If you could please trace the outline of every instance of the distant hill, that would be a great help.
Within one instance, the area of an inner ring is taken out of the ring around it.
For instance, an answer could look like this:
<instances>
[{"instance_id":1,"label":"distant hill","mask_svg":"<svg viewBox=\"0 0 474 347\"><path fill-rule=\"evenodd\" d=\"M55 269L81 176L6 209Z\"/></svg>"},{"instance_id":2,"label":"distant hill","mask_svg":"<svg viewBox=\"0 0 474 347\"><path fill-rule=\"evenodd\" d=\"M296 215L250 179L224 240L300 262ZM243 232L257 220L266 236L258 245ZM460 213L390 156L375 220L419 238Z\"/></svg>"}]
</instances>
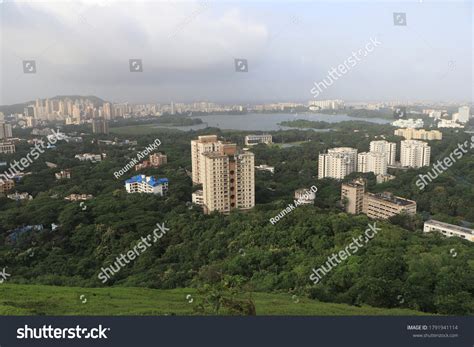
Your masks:
<instances>
[{"instance_id":1,"label":"distant hill","mask_svg":"<svg viewBox=\"0 0 474 347\"><path fill-rule=\"evenodd\" d=\"M101 105L106 101L98 97L90 95L89 96L73 95L60 95L49 98L49 100L62 100L69 99L73 100L78 99L89 99L96 107ZM31 100L23 103L14 104L10 105L0 105L0 111L7 115L14 113L22 113L25 107L29 105L35 104L35 100Z\"/></svg>"}]
</instances>

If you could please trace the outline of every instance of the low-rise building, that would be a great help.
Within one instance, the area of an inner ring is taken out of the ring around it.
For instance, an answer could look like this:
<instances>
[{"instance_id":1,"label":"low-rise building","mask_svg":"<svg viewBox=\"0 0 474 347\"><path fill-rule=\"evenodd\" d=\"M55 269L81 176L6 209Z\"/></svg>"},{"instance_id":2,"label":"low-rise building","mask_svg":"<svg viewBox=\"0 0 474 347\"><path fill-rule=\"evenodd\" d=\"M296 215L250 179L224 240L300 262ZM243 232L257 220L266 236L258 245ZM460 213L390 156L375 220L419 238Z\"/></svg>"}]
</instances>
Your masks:
<instances>
[{"instance_id":1,"label":"low-rise building","mask_svg":"<svg viewBox=\"0 0 474 347\"><path fill-rule=\"evenodd\" d=\"M89 200L93 198L93 195L89 194L70 194L70 195L65 197L64 200L71 201L84 201Z\"/></svg>"},{"instance_id":2,"label":"low-rise building","mask_svg":"<svg viewBox=\"0 0 474 347\"><path fill-rule=\"evenodd\" d=\"M15 153L15 145L11 142L0 142L0 154L11 154Z\"/></svg>"},{"instance_id":3,"label":"low-rise building","mask_svg":"<svg viewBox=\"0 0 474 347\"><path fill-rule=\"evenodd\" d=\"M7 179L7 180L0 179L0 194L3 194L9 191L15 187L15 182L12 180Z\"/></svg>"},{"instance_id":4,"label":"low-rise building","mask_svg":"<svg viewBox=\"0 0 474 347\"><path fill-rule=\"evenodd\" d=\"M275 168L271 166L264 164L256 166L255 165L255 169L259 171L267 171L273 174L274 174Z\"/></svg>"},{"instance_id":5,"label":"low-rise building","mask_svg":"<svg viewBox=\"0 0 474 347\"><path fill-rule=\"evenodd\" d=\"M264 134L260 135L247 135L245 138L245 145L247 146L251 146L259 144L272 144L272 135L267 134Z\"/></svg>"},{"instance_id":6,"label":"low-rise building","mask_svg":"<svg viewBox=\"0 0 474 347\"><path fill-rule=\"evenodd\" d=\"M157 179L153 176L137 175L125 181L125 188L128 193L142 193L157 194L163 196L168 190L168 178L163 178Z\"/></svg>"},{"instance_id":7,"label":"low-rise building","mask_svg":"<svg viewBox=\"0 0 474 347\"><path fill-rule=\"evenodd\" d=\"M445 236L450 237L454 236L462 238L474 243L474 230L467 228L438 221L434 220L429 220L424 223L423 231L426 233L435 231L439 232Z\"/></svg>"},{"instance_id":8,"label":"low-rise building","mask_svg":"<svg viewBox=\"0 0 474 347\"><path fill-rule=\"evenodd\" d=\"M300 188L295 191L294 195L295 199L299 201L299 203L304 204L314 204L314 203L316 196L316 191L312 190L313 189Z\"/></svg>"},{"instance_id":9,"label":"low-rise building","mask_svg":"<svg viewBox=\"0 0 474 347\"><path fill-rule=\"evenodd\" d=\"M454 120L444 119L442 119L438 122L437 127L440 128L463 128L466 126L464 125L459 123Z\"/></svg>"},{"instance_id":10,"label":"low-rise building","mask_svg":"<svg viewBox=\"0 0 474 347\"><path fill-rule=\"evenodd\" d=\"M377 194L370 193L366 193L364 197L364 204L363 213L369 217L375 219L387 219L399 214L404 213L410 215L416 215L416 201L405 199L386 192Z\"/></svg>"},{"instance_id":11,"label":"low-rise building","mask_svg":"<svg viewBox=\"0 0 474 347\"><path fill-rule=\"evenodd\" d=\"M156 168L161 166L167 163L167 156L164 154L160 153L156 153L149 156L149 160L146 160L139 164L135 165L135 170L137 171L151 167L155 167Z\"/></svg>"},{"instance_id":12,"label":"low-rise building","mask_svg":"<svg viewBox=\"0 0 474 347\"><path fill-rule=\"evenodd\" d=\"M90 161L93 163L99 162L103 160L101 159L105 159L106 155L105 153L100 154L82 153L84 154L79 154L75 155L75 158L80 160L81 161Z\"/></svg>"},{"instance_id":13,"label":"low-rise building","mask_svg":"<svg viewBox=\"0 0 474 347\"><path fill-rule=\"evenodd\" d=\"M18 201L21 200L32 200L33 198L31 195L26 192L22 193L15 192L14 194L8 194L7 197L8 198L12 200Z\"/></svg>"},{"instance_id":14,"label":"low-rise building","mask_svg":"<svg viewBox=\"0 0 474 347\"><path fill-rule=\"evenodd\" d=\"M406 129L397 129L394 131L394 135L403 137L407 140L442 140L442 132L438 130L431 130L408 128L404 128Z\"/></svg>"},{"instance_id":15,"label":"low-rise building","mask_svg":"<svg viewBox=\"0 0 474 347\"><path fill-rule=\"evenodd\" d=\"M394 175L386 174L384 175L377 175L376 178L376 183L379 184L387 182L396 178Z\"/></svg>"},{"instance_id":16,"label":"low-rise building","mask_svg":"<svg viewBox=\"0 0 474 347\"><path fill-rule=\"evenodd\" d=\"M341 199L345 207L347 213L355 214L364 213L369 217L375 219L387 219L396 215L403 213L410 215L416 214L416 202L411 200L395 196L388 192L376 194L365 192L365 181L362 179L355 179L355 180L341 184Z\"/></svg>"},{"instance_id":17,"label":"low-rise building","mask_svg":"<svg viewBox=\"0 0 474 347\"><path fill-rule=\"evenodd\" d=\"M203 197L203 192L202 190L198 190L192 193L192 203L197 204L195 205L203 206L204 202Z\"/></svg>"},{"instance_id":18,"label":"low-rise building","mask_svg":"<svg viewBox=\"0 0 474 347\"><path fill-rule=\"evenodd\" d=\"M66 179L70 179L71 177L71 170L61 170L60 172L56 173L55 174L56 180Z\"/></svg>"}]
</instances>

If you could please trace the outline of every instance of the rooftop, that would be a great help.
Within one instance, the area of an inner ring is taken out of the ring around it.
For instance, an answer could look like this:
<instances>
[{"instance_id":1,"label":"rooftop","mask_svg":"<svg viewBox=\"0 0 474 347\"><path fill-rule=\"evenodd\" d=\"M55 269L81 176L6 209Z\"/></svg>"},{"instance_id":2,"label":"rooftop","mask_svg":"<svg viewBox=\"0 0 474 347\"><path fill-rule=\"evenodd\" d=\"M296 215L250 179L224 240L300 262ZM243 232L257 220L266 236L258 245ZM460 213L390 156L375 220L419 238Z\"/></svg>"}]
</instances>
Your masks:
<instances>
[{"instance_id":1,"label":"rooftop","mask_svg":"<svg viewBox=\"0 0 474 347\"><path fill-rule=\"evenodd\" d=\"M169 183L167 178L162 178L158 179L152 176L139 175L135 176L134 176L124 182L131 184L132 183L146 183L154 187L165 183Z\"/></svg>"},{"instance_id":2,"label":"rooftop","mask_svg":"<svg viewBox=\"0 0 474 347\"><path fill-rule=\"evenodd\" d=\"M377 194L371 193L366 193L370 196L389 202L399 205L404 206L412 205L412 204L416 203L415 201L395 196L392 193L386 192L382 193L375 193Z\"/></svg>"},{"instance_id":3,"label":"rooftop","mask_svg":"<svg viewBox=\"0 0 474 347\"><path fill-rule=\"evenodd\" d=\"M464 227L459 226L434 220L429 220L424 223L426 224L446 228L453 230L470 234L473 234L474 236L474 230Z\"/></svg>"}]
</instances>

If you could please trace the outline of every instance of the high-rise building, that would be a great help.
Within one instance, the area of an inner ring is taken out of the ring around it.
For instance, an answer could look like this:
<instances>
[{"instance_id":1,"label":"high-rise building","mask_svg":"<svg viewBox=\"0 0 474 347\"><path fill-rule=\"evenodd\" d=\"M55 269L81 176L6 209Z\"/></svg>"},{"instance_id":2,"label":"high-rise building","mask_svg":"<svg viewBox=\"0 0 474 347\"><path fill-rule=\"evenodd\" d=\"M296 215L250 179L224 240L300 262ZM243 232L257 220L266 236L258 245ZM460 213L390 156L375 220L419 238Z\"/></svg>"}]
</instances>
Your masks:
<instances>
[{"instance_id":1,"label":"high-rise building","mask_svg":"<svg viewBox=\"0 0 474 347\"><path fill-rule=\"evenodd\" d=\"M104 103L103 106L103 114L104 118L108 120L113 119L112 108L110 103Z\"/></svg>"},{"instance_id":2,"label":"high-rise building","mask_svg":"<svg viewBox=\"0 0 474 347\"><path fill-rule=\"evenodd\" d=\"M402 140L401 143L400 160L401 166L406 167L418 168L430 165L430 157L431 149L426 142L415 140Z\"/></svg>"},{"instance_id":3,"label":"high-rise building","mask_svg":"<svg viewBox=\"0 0 474 347\"><path fill-rule=\"evenodd\" d=\"M223 143L219 141L217 135L208 135L204 136L199 136L197 140L191 140L192 177L193 184L198 184L203 183L200 174L200 170L202 159L201 155L206 152L215 152L219 151Z\"/></svg>"},{"instance_id":4,"label":"high-rise building","mask_svg":"<svg viewBox=\"0 0 474 347\"><path fill-rule=\"evenodd\" d=\"M224 213L228 213L233 209L251 209L255 204L254 154L252 152L240 151L235 144L227 143L221 143L218 151L212 151L202 152L199 164L200 174L199 178L202 182L203 186L203 208L205 213L216 211Z\"/></svg>"},{"instance_id":5,"label":"high-rise building","mask_svg":"<svg viewBox=\"0 0 474 347\"><path fill-rule=\"evenodd\" d=\"M466 123L469 121L470 115L470 108L467 106L461 106L463 107L459 107L458 111L459 112L454 115L453 116L453 120L458 122L461 123Z\"/></svg>"},{"instance_id":6,"label":"high-rise building","mask_svg":"<svg viewBox=\"0 0 474 347\"><path fill-rule=\"evenodd\" d=\"M2 116L0 118L0 140L7 139L12 137L12 127L11 125L4 122L3 119L3 113Z\"/></svg>"},{"instance_id":7,"label":"high-rise building","mask_svg":"<svg viewBox=\"0 0 474 347\"><path fill-rule=\"evenodd\" d=\"M383 152L365 152L360 154L359 152L357 161L358 165L357 171L363 173L372 172L376 175L387 175L387 154Z\"/></svg>"},{"instance_id":8,"label":"high-rise building","mask_svg":"<svg viewBox=\"0 0 474 347\"><path fill-rule=\"evenodd\" d=\"M92 122L92 130L94 134L108 134L109 132L109 125L107 120L103 119L93 119Z\"/></svg>"},{"instance_id":9,"label":"high-rise building","mask_svg":"<svg viewBox=\"0 0 474 347\"><path fill-rule=\"evenodd\" d=\"M365 189L365 181L362 179L358 179L348 182L342 184L341 189L341 200L344 204L346 212L352 214L359 214L363 212L363 208Z\"/></svg>"},{"instance_id":10,"label":"high-rise building","mask_svg":"<svg viewBox=\"0 0 474 347\"><path fill-rule=\"evenodd\" d=\"M387 165L395 165L396 151L396 143L389 142L385 140L378 140L376 141L371 141L370 144L370 152L375 152L386 153Z\"/></svg>"},{"instance_id":11,"label":"high-rise building","mask_svg":"<svg viewBox=\"0 0 474 347\"><path fill-rule=\"evenodd\" d=\"M337 148L329 149L327 154L319 154L318 169L318 178L321 179L326 177L331 178L338 179L342 179L351 173L356 171L357 167L357 149L346 147L339 147Z\"/></svg>"}]
</instances>

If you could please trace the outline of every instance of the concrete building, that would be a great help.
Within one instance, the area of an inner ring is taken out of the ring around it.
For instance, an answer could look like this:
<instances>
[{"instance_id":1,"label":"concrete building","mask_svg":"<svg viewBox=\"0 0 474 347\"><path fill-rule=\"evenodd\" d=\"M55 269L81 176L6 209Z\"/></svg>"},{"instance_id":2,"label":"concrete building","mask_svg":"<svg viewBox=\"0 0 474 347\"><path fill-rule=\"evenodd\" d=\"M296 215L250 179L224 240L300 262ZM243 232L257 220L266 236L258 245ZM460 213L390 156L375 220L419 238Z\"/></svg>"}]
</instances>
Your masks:
<instances>
[{"instance_id":1,"label":"concrete building","mask_svg":"<svg viewBox=\"0 0 474 347\"><path fill-rule=\"evenodd\" d=\"M327 177L337 179L343 179L344 177L357 170L357 149L346 147L339 147L337 148L329 149L327 154L319 154L318 169L318 178L321 179Z\"/></svg>"},{"instance_id":2,"label":"concrete building","mask_svg":"<svg viewBox=\"0 0 474 347\"><path fill-rule=\"evenodd\" d=\"M396 178L394 175L387 174L385 175L377 175L376 178L376 183L379 184L387 182Z\"/></svg>"},{"instance_id":3,"label":"concrete building","mask_svg":"<svg viewBox=\"0 0 474 347\"><path fill-rule=\"evenodd\" d=\"M424 121L421 119L416 119L411 118L407 119L399 119L391 123L391 125L402 128L423 128L424 124Z\"/></svg>"},{"instance_id":4,"label":"concrete building","mask_svg":"<svg viewBox=\"0 0 474 347\"><path fill-rule=\"evenodd\" d=\"M454 115L453 116L453 121L456 121L460 123L465 123L469 122L470 114L470 108L467 106L461 106L463 107L459 107L458 111L459 112Z\"/></svg>"},{"instance_id":5,"label":"concrete building","mask_svg":"<svg viewBox=\"0 0 474 347\"><path fill-rule=\"evenodd\" d=\"M412 215L416 214L416 202L414 201L395 196L390 193L384 193L376 194L365 192L365 181L361 179L357 179L343 184L341 185L341 200L344 204L347 213L355 214L364 213L369 217L375 219L386 219L402 213Z\"/></svg>"},{"instance_id":6,"label":"concrete building","mask_svg":"<svg viewBox=\"0 0 474 347\"><path fill-rule=\"evenodd\" d=\"M218 140L217 135L208 135L204 136L199 136L197 140L191 140L192 174L192 178L193 184L199 184L203 183L202 178L200 175L201 172L202 154L208 152L219 152L224 142Z\"/></svg>"},{"instance_id":7,"label":"concrete building","mask_svg":"<svg viewBox=\"0 0 474 347\"><path fill-rule=\"evenodd\" d=\"M15 182L12 180L6 180L0 179L0 194L3 194L9 191L15 187Z\"/></svg>"},{"instance_id":8,"label":"concrete building","mask_svg":"<svg viewBox=\"0 0 474 347\"><path fill-rule=\"evenodd\" d=\"M264 135L249 135L245 136L245 145L247 146L251 146L259 144L272 144L272 135L262 134Z\"/></svg>"},{"instance_id":9,"label":"concrete building","mask_svg":"<svg viewBox=\"0 0 474 347\"><path fill-rule=\"evenodd\" d=\"M426 142L421 141L417 140L401 140L400 162L402 167L420 168L421 167L430 165L430 157L431 149Z\"/></svg>"},{"instance_id":10,"label":"concrete building","mask_svg":"<svg viewBox=\"0 0 474 347\"><path fill-rule=\"evenodd\" d=\"M379 193L381 194L366 193L364 197L364 204L363 213L369 217L375 219L387 219L396 215L403 213L410 215L416 215L416 202L414 201L395 196L390 193Z\"/></svg>"},{"instance_id":11,"label":"concrete building","mask_svg":"<svg viewBox=\"0 0 474 347\"><path fill-rule=\"evenodd\" d=\"M474 243L474 230L467 228L438 221L434 220L429 220L424 223L423 231L426 233L436 231L434 232L439 232L445 236L450 237L454 236L462 238Z\"/></svg>"},{"instance_id":12,"label":"concrete building","mask_svg":"<svg viewBox=\"0 0 474 347\"><path fill-rule=\"evenodd\" d=\"M294 194L294 198L300 202L302 204L314 204L314 203L316 196L316 191L310 189L302 188L301 188L296 190Z\"/></svg>"},{"instance_id":13,"label":"concrete building","mask_svg":"<svg viewBox=\"0 0 474 347\"><path fill-rule=\"evenodd\" d=\"M444 119L442 119L438 122L437 127L440 128L463 128L466 126L464 125L459 123L454 120Z\"/></svg>"},{"instance_id":14,"label":"concrete building","mask_svg":"<svg viewBox=\"0 0 474 347\"><path fill-rule=\"evenodd\" d=\"M92 132L95 134L109 134L109 125L107 120L98 118L92 120Z\"/></svg>"},{"instance_id":15,"label":"concrete building","mask_svg":"<svg viewBox=\"0 0 474 347\"><path fill-rule=\"evenodd\" d=\"M395 165L396 151L396 143L385 141L387 140L377 140L375 141L371 141L370 144L370 152L376 152L385 153L386 155L387 165Z\"/></svg>"},{"instance_id":16,"label":"concrete building","mask_svg":"<svg viewBox=\"0 0 474 347\"><path fill-rule=\"evenodd\" d=\"M365 191L365 181L362 179L357 179L352 181L341 184L341 201L344 203L346 212L352 214L358 214L363 213L363 207Z\"/></svg>"},{"instance_id":17,"label":"concrete building","mask_svg":"<svg viewBox=\"0 0 474 347\"><path fill-rule=\"evenodd\" d=\"M202 206L204 205L203 196L203 192L202 190L198 190L192 193L192 203L196 204L197 205Z\"/></svg>"},{"instance_id":18,"label":"concrete building","mask_svg":"<svg viewBox=\"0 0 474 347\"><path fill-rule=\"evenodd\" d=\"M12 137L12 127L11 125L4 122L3 119L0 119L0 140L5 140Z\"/></svg>"},{"instance_id":19,"label":"concrete building","mask_svg":"<svg viewBox=\"0 0 474 347\"><path fill-rule=\"evenodd\" d=\"M273 166L265 165L267 164L262 164L258 166L255 166L255 169L259 171L266 171L271 173L274 174L275 168Z\"/></svg>"},{"instance_id":20,"label":"concrete building","mask_svg":"<svg viewBox=\"0 0 474 347\"><path fill-rule=\"evenodd\" d=\"M0 142L0 154L10 154L15 153L15 145L11 142Z\"/></svg>"},{"instance_id":21,"label":"concrete building","mask_svg":"<svg viewBox=\"0 0 474 347\"><path fill-rule=\"evenodd\" d=\"M125 181L125 186L127 193L142 193L157 194L163 196L168 190L168 179L166 178L157 179L153 176L137 175Z\"/></svg>"},{"instance_id":22,"label":"concrete building","mask_svg":"<svg viewBox=\"0 0 474 347\"><path fill-rule=\"evenodd\" d=\"M382 152L364 152L358 154L358 158L357 160L358 166L357 171L363 173L372 172L376 175L387 175L387 154Z\"/></svg>"},{"instance_id":23,"label":"concrete building","mask_svg":"<svg viewBox=\"0 0 474 347\"><path fill-rule=\"evenodd\" d=\"M84 201L89 200L93 198L93 195L89 194L70 194L70 195L65 197L64 200L71 201Z\"/></svg>"},{"instance_id":24,"label":"concrete building","mask_svg":"<svg viewBox=\"0 0 474 347\"><path fill-rule=\"evenodd\" d=\"M198 178L202 181L203 187L203 206L205 214L214 211L225 213L229 213L232 209L240 209L244 210L253 208L255 204L255 183L254 154L250 152L244 152L239 150L235 144L228 144L220 143L218 151L210 151L202 153L199 164L200 173Z\"/></svg>"},{"instance_id":25,"label":"concrete building","mask_svg":"<svg viewBox=\"0 0 474 347\"><path fill-rule=\"evenodd\" d=\"M442 140L442 132L437 130L433 130L429 131L422 129L404 128L406 129L397 129L394 131L394 135L403 137L407 140Z\"/></svg>"},{"instance_id":26,"label":"concrete building","mask_svg":"<svg viewBox=\"0 0 474 347\"><path fill-rule=\"evenodd\" d=\"M55 174L56 180L66 179L70 179L71 177L71 170L61 170L60 172L56 173Z\"/></svg>"}]
</instances>

